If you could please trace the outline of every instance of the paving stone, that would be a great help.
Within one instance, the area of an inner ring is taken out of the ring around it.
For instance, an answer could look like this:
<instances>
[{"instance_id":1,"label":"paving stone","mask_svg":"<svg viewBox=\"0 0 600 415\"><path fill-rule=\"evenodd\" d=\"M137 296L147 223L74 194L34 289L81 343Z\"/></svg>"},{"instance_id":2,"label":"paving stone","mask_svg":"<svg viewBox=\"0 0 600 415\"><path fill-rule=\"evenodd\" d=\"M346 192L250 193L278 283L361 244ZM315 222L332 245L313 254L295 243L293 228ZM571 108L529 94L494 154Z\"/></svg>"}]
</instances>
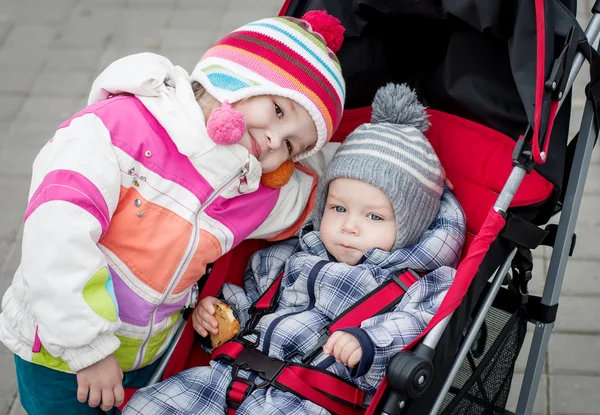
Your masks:
<instances>
[{"instance_id":1,"label":"paving stone","mask_svg":"<svg viewBox=\"0 0 600 415\"><path fill-rule=\"evenodd\" d=\"M547 415L548 411L547 407L548 395L547 391L548 383L546 375L543 375L540 381L539 387L537 391L536 398L534 405L533 412L534 415ZM507 409L512 412L515 412L517 405L520 391L523 381L523 375L519 374L515 374L512 381L509 397L507 403Z\"/></svg>"},{"instance_id":2,"label":"paving stone","mask_svg":"<svg viewBox=\"0 0 600 415\"><path fill-rule=\"evenodd\" d=\"M178 52L160 52L165 56L173 63L180 66L186 70L191 73L194 68L202 56L204 52L204 50L200 51Z\"/></svg>"},{"instance_id":3,"label":"paving stone","mask_svg":"<svg viewBox=\"0 0 600 415\"><path fill-rule=\"evenodd\" d=\"M40 4L37 2L24 2L21 5L15 18L20 22L31 24L31 23L50 24L54 25L64 23L68 18L72 10L73 1L61 2L52 1L51 5L47 4Z\"/></svg>"},{"instance_id":4,"label":"paving stone","mask_svg":"<svg viewBox=\"0 0 600 415\"><path fill-rule=\"evenodd\" d=\"M591 226L596 227L600 227L600 215L598 215L598 206L600 206L600 196L592 195L586 195L582 200L579 213L577 220L577 225L585 225L587 229L587 227Z\"/></svg>"},{"instance_id":5,"label":"paving stone","mask_svg":"<svg viewBox=\"0 0 600 415\"><path fill-rule=\"evenodd\" d=\"M176 4L178 0L129 0L128 8L145 7L143 8L149 7L161 9L168 9L173 8ZM156 11L160 13L160 10Z\"/></svg>"},{"instance_id":6,"label":"paving stone","mask_svg":"<svg viewBox=\"0 0 600 415\"><path fill-rule=\"evenodd\" d=\"M600 224L589 225L584 223L578 223L575 230L577 237L575 250L573 255L573 259L592 261L600 259L600 250L598 241L600 241Z\"/></svg>"},{"instance_id":7,"label":"paving stone","mask_svg":"<svg viewBox=\"0 0 600 415\"><path fill-rule=\"evenodd\" d=\"M11 68L1 70L2 75L0 77L0 93L28 93L37 77L38 73L38 68Z\"/></svg>"},{"instance_id":8,"label":"paving stone","mask_svg":"<svg viewBox=\"0 0 600 415\"><path fill-rule=\"evenodd\" d=\"M5 39L10 31L12 27L12 23L7 21L1 21L0 19L0 46L2 46Z\"/></svg>"},{"instance_id":9,"label":"paving stone","mask_svg":"<svg viewBox=\"0 0 600 415\"><path fill-rule=\"evenodd\" d=\"M549 373L555 375L589 375L600 376L600 344L600 336L596 335L581 335L557 333L553 333L550 339L550 344Z\"/></svg>"},{"instance_id":10,"label":"paving stone","mask_svg":"<svg viewBox=\"0 0 600 415\"><path fill-rule=\"evenodd\" d=\"M171 28L166 33L160 46L162 50L170 52L177 51L202 51L213 45L218 39L215 30L195 29L181 29Z\"/></svg>"},{"instance_id":11,"label":"paving stone","mask_svg":"<svg viewBox=\"0 0 600 415\"><path fill-rule=\"evenodd\" d=\"M14 119L14 118L19 111L25 100L25 96L13 95L0 95L0 121L5 121Z\"/></svg>"},{"instance_id":12,"label":"paving stone","mask_svg":"<svg viewBox=\"0 0 600 415\"><path fill-rule=\"evenodd\" d=\"M32 93L37 96L69 97L80 96L87 96L91 87L92 79L91 71L87 70L49 69L44 69L40 74L32 88Z\"/></svg>"},{"instance_id":13,"label":"paving stone","mask_svg":"<svg viewBox=\"0 0 600 415\"><path fill-rule=\"evenodd\" d=\"M522 373L525 371L531 347L533 336L533 324L528 324L528 330L525 337L523 344L515 365L515 373ZM547 359L546 357L543 372L543 373L547 373Z\"/></svg>"},{"instance_id":14,"label":"paving stone","mask_svg":"<svg viewBox=\"0 0 600 415\"><path fill-rule=\"evenodd\" d=\"M18 228L16 240L11 245L8 256L4 260L0 268L0 299L11 284L15 273L20 263L21 257L22 231L22 226Z\"/></svg>"},{"instance_id":15,"label":"paving stone","mask_svg":"<svg viewBox=\"0 0 600 415\"><path fill-rule=\"evenodd\" d=\"M103 52L104 49L91 47L92 48L70 48L66 49L54 48L48 48L45 52L45 57L46 69L57 69L80 70L91 70L95 69L98 61Z\"/></svg>"},{"instance_id":16,"label":"paving stone","mask_svg":"<svg viewBox=\"0 0 600 415\"><path fill-rule=\"evenodd\" d=\"M590 165L585 185L584 192L587 195L600 195L600 165L595 165Z\"/></svg>"},{"instance_id":17,"label":"paving stone","mask_svg":"<svg viewBox=\"0 0 600 415\"><path fill-rule=\"evenodd\" d=\"M224 10L228 8L231 3L231 0L223 0L216 2L213 0L179 0L178 9L190 9L197 8L205 10L221 9Z\"/></svg>"},{"instance_id":18,"label":"paving stone","mask_svg":"<svg viewBox=\"0 0 600 415\"><path fill-rule=\"evenodd\" d=\"M572 415L598 414L600 406L600 378L596 377L582 376L572 376L550 375L550 413L553 415Z\"/></svg>"},{"instance_id":19,"label":"paving stone","mask_svg":"<svg viewBox=\"0 0 600 415\"><path fill-rule=\"evenodd\" d=\"M158 29L166 27L168 25L172 18L174 11L171 7L166 7L162 12L154 8L150 9L145 9L142 4L137 8L135 4L131 8L120 10L120 17L116 29L117 31L122 30ZM214 2L218 4L220 2Z\"/></svg>"},{"instance_id":20,"label":"paving stone","mask_svg":"<svg viewBox=\"0 0 600 415\"><path fill-rule=\"evenodd\" d=\"M45 62L46 46L27 46L21 47L13 45L9 47L4 47L0 49L0 72L13 69L26 70L40 70Z\"/></svg>"},{"instance_id":21,"label":"paving stone","mask_svg":"<svg viewBox=\"0 0 600 415\"><path fill-rule=\"evenodd\" d=\"M57 36L57 28L50 26L27 24L15 24L4 42L4 47L9 48L21 48L26 49L29 47L45 47Z\"/></svg>"},{"instance_id":22,"label":"paving stone","mask_svg":"<svg viewBox=\"0 0 600 415\"><path fill-rule=\"evenodd\" d=\"M575 333L580 334L584 333L595 334L600 334L600 320L597 318L600 314L600 301L596 298L576 297L562 296L559 301L559 306L556 324L555 331L565 333Z\"/></svg>"},{"instance_id":23,"label":"paving stone","mask_svg":"<svg viewBox=\"0 0 600 415\"><path fill-rule=\"evenodd\" d=\"M4 141L6 136L8 136L9 132L10 132L11 122L9 121L0 121L0 149Z\"/></svg>"},{"instance_id":24,"label":"paving stone","mask_svg":"<svg viewBox=\"0 0 600 415\"><path fill-rule=\"evenodd\" d=\"M568 262L561 292L563 294L573 296L600 296L600 261L584 261L570 258Z\"/></svg>"},{"instance_id":25,"label":"paving stone","mask_svg":"<svg viewBox=\"0 0 600 415\"><path fill-rule=\"evenodd\" d=\"M0 397L0 414L7 414L15 398L11 397Z\"/></svg>"},{"instance_id":26,"label":"paving stone","mask_svg":"<svg viewBox=\"0 0 600 415\"><path fill-rule=\"evenodd\" d=\"M9 414L7 415L27 415L27 413L23 408L21 405L18 395L17 396L14 402Z\"/></svg>"},{"instance_id":27,"label":"paving stone","mask_svg":"<svg viewBox=\"0 0 600 415\"><path fill-rule=\"evenodd\" d=\"M280 8L278 7L271 7L268 11L264 8L258 7L253 8L254 2L247 2L245 8L237 8L232 5L225 13L222 20L222 26L226 33L249 22L267 17L275 16Z\"/></svg>"},{"instance_id":28,"label":"paving stone","mask_svg":"<svg viewBox=\"0 0 600 415\"><path fill-rule=\"evenodd\" d=\"M29 189L29 179L0 177L0 195L3 195L0 199L0 212L2 212L0 219L0 240L5 240L14 241L17 236L21 226L27 202L27 198Z\"/></svg>"},{"instance_id":29,"label":"paving stone","mask_svg":"<svg viewBox=\"0 0 600 415\"><path fill-rule=\"evenodd\" d=\"M180 29L201 27L207 29L217 29L221 28L222 22L222 18L224 17L226 8L222 7L221 2L214 2L215 8L191 8L179 9L175 12L170 25L173 28L178 28Z\"/></svg>"},{"instance_id":30,"label":"paving stone","mask_svg":"<svg viewBox=\"0 0 600 415\"><path fill-rule=\"evenodd\" d=\"M9 414L10 415L27 415L27 414L21 405L20 400L18 400L18 397L17 397Z\"/></svg>"},{"instance_id":31,"label":"paving stone","mask_svg":"<svg viewBox=\"0 0 600 415\"><path fill-rule=\"evenodd\" d=\"M92 6L80 4L72 13L68 23L57 35L55 40L51 45L57 47L75 47L104 46L109 42L113 31L120 17L121 7Z\"/></svg>"},{"instance_id":32,"label":"paving stone","mask_svg":"<svg viewBox=\"0 0 600 415\"><path fill-rule=\"evenodd\" d=\"M58 125L51 122L20 122L15 124L11 132L7 135L0 153L0 175L8 177L19 176L30 178L33 160L45 143L51 139Z\"/></svg>"},{"instance_id":33,"label":"paving stone","mask_svg":"<svg viewBox=\"0 0 600 415\"><path fill-rule=\"evenodd\" d=\"M66 120L81 109L79 106L80 99L64 97L48 97L32 96L25 101L17 116L17 120L22 121L52 121L56 122L56 127Z\"/></svg>"},{"instance_id":34,"label":"paving stone","mask_svg":"<svg viewBox=\"0 0 600 415\"><path fill-rule=\"evenodd\" d=\"M594 149L592 153L592 157L591 162L593 164L600 164L600 150L598 149L600 146L597 145Z\"/></svg>"},{"instance_id":35,"label":"paving stone","mask_svg":"<svg viewBox=\"0 0 600 415\"><path fill-rule=\"evenodd\" d=\"M158 48L168 29L161 27L156 27L151 26L133 30L131 29L123 29L115 31L112 36L108 45L110 47L117 47L138 48L142 51L151 48Z\"/></svg>"},{"instance_id":36,"label":"paving stone","mask_svg":"<svg viewBox=\"0 0 600 415\"><path fill-rule=\"evenodd\" d=\"M17 390L17 386L14 371L13 355L9 354L0 354L0 368L4 369L0 371L0 397L5 397L14 396Z\"/></svg>"}]
</instances>

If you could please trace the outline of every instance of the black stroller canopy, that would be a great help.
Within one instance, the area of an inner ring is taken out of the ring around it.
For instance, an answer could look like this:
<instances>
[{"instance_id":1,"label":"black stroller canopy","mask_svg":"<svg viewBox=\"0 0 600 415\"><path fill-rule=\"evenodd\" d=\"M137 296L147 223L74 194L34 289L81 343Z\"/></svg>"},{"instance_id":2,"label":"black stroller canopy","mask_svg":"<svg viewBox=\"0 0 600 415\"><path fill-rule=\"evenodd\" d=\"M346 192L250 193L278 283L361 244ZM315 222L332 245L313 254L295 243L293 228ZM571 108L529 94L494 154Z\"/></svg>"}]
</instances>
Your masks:
<instances>
[{"instance_id":1,"label":"black stroller canopy","mask_svg":"<svg viewBox=\"0 0 600 415\"><path fill-rule=\"evenodd\" d=\"M388 82L406 82L416 89L424 103L431 108L451 113L487 126L516 139L523 135L529 124L543 136L548 126L551 101L547 95L541 100L541 90L551 71L554 60L563 48L566 32L557 16L562 9L574 12L576 0L296 0L290 0L285 14L299 17L308 10L326 9L341 20L346 29L344 45L338 54L347 84L346 108L351 109L369 106L377 88ZM537 170L557 187L561 188L568 129L570 105L564 104L564 118L558 117L550 144L548 162L537 166Z\"/></svg>"}]
</instances>

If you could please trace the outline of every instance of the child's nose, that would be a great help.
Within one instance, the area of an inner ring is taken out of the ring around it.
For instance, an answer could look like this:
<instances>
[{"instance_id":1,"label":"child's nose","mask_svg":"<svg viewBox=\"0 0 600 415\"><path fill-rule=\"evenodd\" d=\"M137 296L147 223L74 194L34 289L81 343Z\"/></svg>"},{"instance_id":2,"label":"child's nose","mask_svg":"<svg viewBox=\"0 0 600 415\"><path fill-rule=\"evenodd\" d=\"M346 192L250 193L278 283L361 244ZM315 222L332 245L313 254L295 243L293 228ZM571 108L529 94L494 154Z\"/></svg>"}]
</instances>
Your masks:
<instances>
[{"instance_id":1,"label":"child's nose","mask_svg":"<svg viewBox=\"0 0 600 415\"><path fill-rule=\"evenodd\" d=\"M343 222L342 231L349 234L358 235L359 232L358 227L356 222L353 218L349 218Z\"/></svg>"},{"instance_id":2,"label":"child's nose","mask_svg":"<svg viewBox=\"0 0 600 415\"><path fill-rule=\"evenodd\" d=\"M268 144L270 149L275 150L280 148L282 144L283 141L280 135L275 132L271 132L267 133Z\"/></svg>"}]
</instances>

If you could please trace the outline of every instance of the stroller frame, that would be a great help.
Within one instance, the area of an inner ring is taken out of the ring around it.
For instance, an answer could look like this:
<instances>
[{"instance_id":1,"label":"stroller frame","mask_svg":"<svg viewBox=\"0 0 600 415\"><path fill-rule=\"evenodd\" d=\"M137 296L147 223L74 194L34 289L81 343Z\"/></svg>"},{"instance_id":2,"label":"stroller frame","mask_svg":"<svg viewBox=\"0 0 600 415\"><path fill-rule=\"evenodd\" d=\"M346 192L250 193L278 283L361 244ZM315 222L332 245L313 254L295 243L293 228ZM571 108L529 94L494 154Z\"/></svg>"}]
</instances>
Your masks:
<instances>
[{"instance_id":1,"label":"stroller frame","mask_svg":"<svg viewBox=\"0 0 600 415\"><path fill-rule=\"evenodd\" d=\"M577 218L581 204L586 179L591 161L592 151L598 134L594 121L594 111L592 102L587 98L585 105L579 132L579 138L576 144L572 167L566 190L557 232L556 244L553 249L541 302L546 307L557 307L566 269L567 262L571 252ZM551 332L555 324L532 321L535 325L532 343L519 397L516 414L532 414L536 394L540 381ZM501 287L516 252L515 248L495 273L491 287L484 300L457 353L455 361L430 413L435 414L439 411L457 373L484 321L485 317ZM527 171L522 165L515 165L493 208L497 211L506 212ZM597 0L592 8L593 16L585 31L589 44L594 46L600 37L600 0ZM436 346L452 315L449 315L428 334L423 343L432 348ZM561 105L572 86L584 62L584 56L577 52L567 83ZM574 166L582 166L578 170Z\"/></svg>"},{"instance_id":2,"label":"stroller frame","mask_svg":"<svg viewBox=\"0 0 600 415\"><path fill-rule=\"evenodd\" d=\"M541 301L542 306L551 309L556 309L564 278L568 258L571 254L575 226L583 195L584 185L591 161L591 155L598 133L595 122L595 113L592 101L588 98L585 104L577 142L567 185L558 228ZM434 405L429 413L434 414L439 413L448 392L480 330L496 296L505 282L517 250L515 247L509 254L495 272L489 289L482 301L460 345L449 373L438 394ZM535 326L532 343L515 414L532 414L536 394L540 381L545 357L554 322L546 323L529 319ZM516 163L494 205L494 210L502 214L506 213L521 183L529 171L527 166ZM415 356L431 356L440 340L454 313L448 315L427 333L413 352ZM391 391L382 406L384 415L400 414L406 405L406 385L416 379L405 378L404 384L388 383ZM160 381L177 344L183 333L186 321L180 318L175 336L169 348L165 351L155 372L149 381L148 386ZM590 45L595 45L600 37L600 0L597 0L592 8L593 16L584 32ZM568 78L559 107L565 100L582 66L584 59L583 55L578 52L569 71ZM427 379L417 379L418 384L427 382ZM515 161L519 154L514 154Z\"/></svg>"}]
</instances>

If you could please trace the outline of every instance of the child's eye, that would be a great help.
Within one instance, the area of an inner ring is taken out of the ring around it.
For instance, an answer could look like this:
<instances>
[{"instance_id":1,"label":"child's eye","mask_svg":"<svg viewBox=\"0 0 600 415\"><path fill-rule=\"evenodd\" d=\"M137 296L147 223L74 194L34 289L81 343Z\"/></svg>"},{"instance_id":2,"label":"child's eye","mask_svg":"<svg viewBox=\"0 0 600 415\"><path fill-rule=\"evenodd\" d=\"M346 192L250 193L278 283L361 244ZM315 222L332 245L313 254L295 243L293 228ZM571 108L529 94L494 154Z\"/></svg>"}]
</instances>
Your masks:
<instances>
[{"instance_id":1,"label":"child's eye","mask_svg":"<svg viewBox=\"0 0 600 415\"><path fill-rule=\"evenodd\" d=\"M280 119L282 118L284 114L283 111L280 106L276 103L274 103L275 112L276 116Z\"/></svg>"},{"instance_id":2,"label":"child's eye","mask_svg":"<svg viewBox=\"0 0 600 415\"><path fill-rule=\"evenodd\" d=\"M374 221L381 221L384 219L380 216L375 214L371 214L367 215L368 218Z\"/></svg>"},{"instance_id":3,"label":"child's eye","mask_svg":"<svg viewBox=\"0 0 600 415\"><path fill-rule=\"evenodd\" d=\"M346 209L344 207L340 206L335 206L332 208L334 208L336 212L341 213L345 213L346 211Z\"/></svg>"},{"instance_id":4,"label":"child's eye","mask_svg":"<svg viewBox=\"0 0 600 415\"><path fill-rule=\"evenodd\" d=\"M285 143L286 145L290 156L291 155L292 155L294 150L293 146L289 140L287 139L286 138Z\"/></svg>"}]
</instances>

